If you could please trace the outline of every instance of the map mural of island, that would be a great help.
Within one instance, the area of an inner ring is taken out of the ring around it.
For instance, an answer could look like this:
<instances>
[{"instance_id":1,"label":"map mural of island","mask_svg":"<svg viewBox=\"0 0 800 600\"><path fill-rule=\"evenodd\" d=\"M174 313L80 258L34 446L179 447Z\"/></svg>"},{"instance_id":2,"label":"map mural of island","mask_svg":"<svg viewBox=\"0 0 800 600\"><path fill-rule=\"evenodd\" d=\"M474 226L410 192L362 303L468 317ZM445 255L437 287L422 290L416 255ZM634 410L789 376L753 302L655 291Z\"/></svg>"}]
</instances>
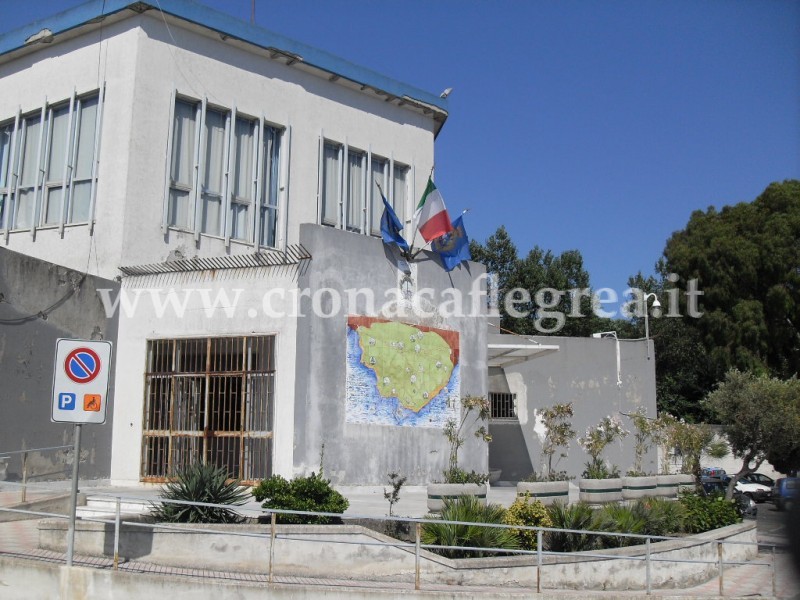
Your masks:
<instances>
[{"instance_id":1,"label":"map mural of island","mask_svg":"<svg viewBox=\"0 0 800 600\"><path fill-rule=\"evenodd\" d=\"M443 428L448 419L458 417L460 382L459 346L459 332L369 317L349 316L347 331L346 406L346 421L352 423Z\"/></svg>"}]
</instances>

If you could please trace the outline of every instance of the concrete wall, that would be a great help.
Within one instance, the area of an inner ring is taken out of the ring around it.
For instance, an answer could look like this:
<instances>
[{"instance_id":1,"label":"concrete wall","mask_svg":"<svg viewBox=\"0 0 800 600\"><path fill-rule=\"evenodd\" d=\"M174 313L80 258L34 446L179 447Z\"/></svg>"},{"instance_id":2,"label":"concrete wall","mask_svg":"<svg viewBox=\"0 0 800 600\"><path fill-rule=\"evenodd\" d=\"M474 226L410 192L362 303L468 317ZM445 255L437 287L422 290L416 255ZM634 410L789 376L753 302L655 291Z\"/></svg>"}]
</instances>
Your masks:
<instances>
[{"instance_id":1,"label":"concrete wall","mask_svg":"<svg viewBox=\"0 0 800 600\"><path fill-rule=\"evenodd\" d=\"M117 351L117 319L108 319L96 292L98 288L118 289L119 284L52 264L0 248L0 292L3 296L0 305L0 371L2 378L0 389L0 407L4 416L0 421L1 452L72 444L74 428L72 424L50 423L55 350L57 338L111 340L115 345L113 351ZM81 431L81 478L108 478L110 471L111 436L116 403L112 370L106 424L88 425ZM71 449L30 453L27 464L29 477L35 480L60 479L70 476L72 467ZM22 471L21 455L13 455L8 468L8 480L20 480ZM38 315L46 311L46 320Z\"/></svg>"},{"instance_id":2,"label":"concrete wall","mask_svg":"<svg viewBox=\"0 0 800 600\"><path fill-rule=\"evenodd\" d=\"M362 296L354 306L347 306L330 318L314 317L311 299L305 298L301 304L304 316L298 320L297 343L294 467L296 474L319 470L320 449L325 445L324 463L325 475L340 484L379 484L387 482L387 472L396 471L407 476L409 485L424 484L440 478L448 458L448 444L440 428L388 426L346 423L345 417L346 315L381 316L380 305L385 301L387 292L397 292L399 271L386 256L380 240L316 225L302 225L300 242L315 256L300 281L300 287L311 292L325 288L333 289L343 297L348 288L368 288L375 293L377 314L370 314ZM460 332L461 395L487 395L485 314L474 317L442 317L437 315L425 321L414 321L414 315L395 319L403 322L430 324ZM472 310L470 293L474 287L480 291L482 266L470 262L469 269L457 268L449 274L428 255L417 262L417 289L431 288L438 293L451 287L462 293L465 314ZM487 445L470 435L459 456L463 469L487 472ZM485 306L485 296L474 299L480 307Z\"/></svg>"},{"instance_id":3,"label":"concrete wall","mask_svg":"<svg viewBox=\"0 0 800 600\"><path fill-rule=\"evenodd\" d=\"M649 357L645 341L619 341L619 377L622 383L618 385L617 341L610 339L574 338L549 336L537 338L540 342L559 346L559 351L505 368L505 382L498 372L493 376L490 391L509 391L517 394L518 421L492 421L490 428L493 438L490 448L490 465L502 469L501 480L518 481L530 475L529 467L540 473L542 461L540 432L544 430L536 422L535 411L560 403L572 402L575 415L571 422L579 438L584 436L587 428L597 424L605 415L619 416L623 426L632 433L620 443L614 443L605 450L603 456L610 463L618 466L623 476L633 463L633 424L620 413L631 413L643 406L649 417L656 417L655 378L655 359L650 341ZM589 457L574 439L568 450L568 457L560 461L555 468L566 471L571 475L579 477ZM644 472L657 472L656 448L652 447L643 459ZM491 334L489 342L510 343L510 337Z\"/></svg>"}]
</instances>

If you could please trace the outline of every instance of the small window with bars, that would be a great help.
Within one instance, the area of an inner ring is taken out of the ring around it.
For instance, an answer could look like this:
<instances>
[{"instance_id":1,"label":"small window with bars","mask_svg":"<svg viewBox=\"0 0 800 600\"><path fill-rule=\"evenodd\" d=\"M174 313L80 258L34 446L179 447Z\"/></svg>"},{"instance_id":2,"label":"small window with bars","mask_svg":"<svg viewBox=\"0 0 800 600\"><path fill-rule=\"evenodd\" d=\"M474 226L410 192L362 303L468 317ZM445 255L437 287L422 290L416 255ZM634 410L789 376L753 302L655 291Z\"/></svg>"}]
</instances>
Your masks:
<instances>
[{"instance_id":1,"label":"small window with bars","mask_svg":"<svg viewBox=\"0 0 800 600\"><path fill-rule=\"evenodd\" d=\"M491 419L498 420L517 420L516 399L516 394L512 393L498 392L490 392L489 397L491 405Z\"/></svg>"}]
</instances>

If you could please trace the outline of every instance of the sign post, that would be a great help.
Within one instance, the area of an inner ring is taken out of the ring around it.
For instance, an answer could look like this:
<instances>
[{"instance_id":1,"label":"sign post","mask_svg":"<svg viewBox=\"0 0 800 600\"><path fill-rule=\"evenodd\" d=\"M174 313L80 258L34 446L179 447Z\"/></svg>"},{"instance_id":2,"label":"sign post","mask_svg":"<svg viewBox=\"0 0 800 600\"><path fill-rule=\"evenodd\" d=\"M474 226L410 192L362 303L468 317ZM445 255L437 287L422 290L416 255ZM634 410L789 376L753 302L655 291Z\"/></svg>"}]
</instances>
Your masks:
<instances>
[{"instance_id":1,"label":"sign post","mask_svg":"<svg viewBox=\"0 0 800 600\"><path fill-rule=\"evenodd\" d=\"M111 342L59 339L56 346L51 413L51 421L61 423L74 423L74 442L72 484L67 549L67 566L72 566L73 560L79 472L81 427L85 423L103 424L106 420L106 409L108 401L108 384L111 362L112 347Z\"/></svg>"}]
</instances>

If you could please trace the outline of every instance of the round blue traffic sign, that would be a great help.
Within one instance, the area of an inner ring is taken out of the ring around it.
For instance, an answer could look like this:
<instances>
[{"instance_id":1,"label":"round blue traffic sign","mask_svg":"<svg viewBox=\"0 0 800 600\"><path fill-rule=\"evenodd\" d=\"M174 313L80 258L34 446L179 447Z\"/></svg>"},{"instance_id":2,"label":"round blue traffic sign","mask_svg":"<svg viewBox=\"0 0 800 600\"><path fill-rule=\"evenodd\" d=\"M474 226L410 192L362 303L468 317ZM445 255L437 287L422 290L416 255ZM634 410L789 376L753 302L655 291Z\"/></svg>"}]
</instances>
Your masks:
<instances>
[{"instance_id":1,"label":"round blue traffic sign","mask_svg":"<svg viewBox=\"0 0 800 600\"><path fill-rule=\"evenodd\" d=\"M99 356L92 349L85 347L80 347L72 351L68 354L64 364L64 368L67 375L73 382L82 384L89 383L97 377L101 369L101 362Z\"/></svg>"}]
</instances>

